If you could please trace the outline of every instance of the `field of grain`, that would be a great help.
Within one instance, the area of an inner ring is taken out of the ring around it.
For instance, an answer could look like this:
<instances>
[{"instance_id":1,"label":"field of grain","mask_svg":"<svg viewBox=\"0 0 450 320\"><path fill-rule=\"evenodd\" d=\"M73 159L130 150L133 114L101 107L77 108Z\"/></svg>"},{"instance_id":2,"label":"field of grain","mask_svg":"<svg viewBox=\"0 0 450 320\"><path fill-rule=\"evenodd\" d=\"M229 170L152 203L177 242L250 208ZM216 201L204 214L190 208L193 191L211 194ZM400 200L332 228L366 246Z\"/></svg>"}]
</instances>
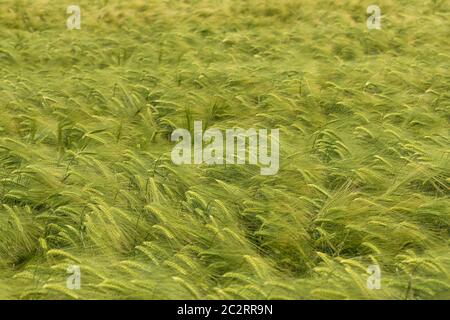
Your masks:
<instances>
[{"instance_id":1,"label":"field of grain","mask_svg":"<svg viewBox=\"0 0 450 320\"><path fill-rule=\"evenodd\" d=\"M374 1L290 0L151 0L93 0L57 1L3 0L0 9L0 299L450 299L450 165L449 161L450 81L450 2L442 0L378 0ZM171 134L177 127L192 130L193 121L202 121L205 128L278 128L280 133L280 170L273 176L261 176L258 165L175 165L171 160ZM366 8L373 3L381 7L381 29L368 30ZM67 30L67 8L71 3L80 6L81 29ZM367 284L373 268L379 270L380 286L372 288ZM79 271L79 289L68 285L75 269Z\"/></svg>"}]
</instances>

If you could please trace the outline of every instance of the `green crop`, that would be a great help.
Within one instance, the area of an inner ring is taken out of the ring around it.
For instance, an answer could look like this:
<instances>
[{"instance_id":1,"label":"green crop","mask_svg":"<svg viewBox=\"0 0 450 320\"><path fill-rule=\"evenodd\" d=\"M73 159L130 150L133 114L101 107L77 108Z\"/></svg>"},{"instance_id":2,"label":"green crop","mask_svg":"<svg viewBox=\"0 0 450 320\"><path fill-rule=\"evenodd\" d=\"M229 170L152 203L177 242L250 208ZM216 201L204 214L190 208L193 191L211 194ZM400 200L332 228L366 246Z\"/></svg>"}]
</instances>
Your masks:
<instances>
[{"instance_id":1,"label":"green crop","mask_svg":"<svg viewBox=\"0 0 450 320\"><path fill-rule=\"evenodd\" d=\"M450 166L449 162L450 78L450 3L446 1L378 0L382 15L380 30L368 30L366 9L373 1L217 0L168 1L122 0L76 0L81 10L81 30L66 29L66 8L73 1L5 0L0 3L0 299L450 299ZM205 128L280 129L280 169L275 176L261 176L259 165L174 165L169 155L175 144L169 138L176 127L192 130L194 121L202 121ZM78 265L82 274L79 291L66 287L69 266ZM381 289L369 289L366 283L371 264L381 269Z\"/></svg>"}]
</instances>

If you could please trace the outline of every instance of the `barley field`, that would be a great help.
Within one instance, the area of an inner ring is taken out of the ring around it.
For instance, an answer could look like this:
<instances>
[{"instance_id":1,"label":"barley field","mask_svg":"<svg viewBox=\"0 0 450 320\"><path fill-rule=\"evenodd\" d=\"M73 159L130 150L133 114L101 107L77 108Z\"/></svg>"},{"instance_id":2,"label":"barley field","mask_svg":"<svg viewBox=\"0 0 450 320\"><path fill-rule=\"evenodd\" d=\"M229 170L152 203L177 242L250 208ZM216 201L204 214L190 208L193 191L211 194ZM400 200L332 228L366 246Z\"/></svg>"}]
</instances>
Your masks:
<instances>
[{"instance_id":1,"label":"barley field","mask_svg":"<svg viewBox=\"0 0 450 320\"><path fill-rule=\"evenodd\" d=\"M450 2L442 0L378 0L374 1L288 0L151 0L95 0L55 1L2 0L0 10L0 299L450 299L450 133ZM171 134L177 127L192 131L194 121L202 121L204 128L279 129L279 171L273 175L261 175L259 165L175 165L171 159ZM381 8L381 28L369 29L367 7L374 4ZM80 7L80 29L67 27L69 4Z\"/></svg>"}]
</instances>

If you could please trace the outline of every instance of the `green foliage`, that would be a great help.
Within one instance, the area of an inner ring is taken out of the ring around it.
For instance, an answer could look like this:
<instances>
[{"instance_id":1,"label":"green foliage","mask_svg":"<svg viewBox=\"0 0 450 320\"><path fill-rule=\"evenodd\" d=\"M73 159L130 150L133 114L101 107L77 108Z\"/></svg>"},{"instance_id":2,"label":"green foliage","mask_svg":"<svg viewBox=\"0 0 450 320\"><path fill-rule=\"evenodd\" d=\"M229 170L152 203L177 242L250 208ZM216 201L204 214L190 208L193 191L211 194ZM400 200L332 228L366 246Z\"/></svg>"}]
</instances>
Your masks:
<instances>
[{"instance_id":1,"label":"green foliage","mask_svg":"<svg viewBox=\"0 0 450 320\"><path fill-rule=\"evenodd\" d=\"M81 0L81 30L66 30L65 1L8 0L0 3L0 285L0 299L450 299L449 103L450 99L449 3L444 1L378 1L383 13L382 30L366 30L366 2L270 0L123 1ZM176 126L192 130L193 120L201 120L209 128L280 128L280 170L276 176L261 176L255 166L172 165L170 134ZM72 263L81 267L81 290L66 289L66 268ZM366 285L368 265L378 264L382 270L381 290L369 290Z\"/></svg>"}]
</instances>

